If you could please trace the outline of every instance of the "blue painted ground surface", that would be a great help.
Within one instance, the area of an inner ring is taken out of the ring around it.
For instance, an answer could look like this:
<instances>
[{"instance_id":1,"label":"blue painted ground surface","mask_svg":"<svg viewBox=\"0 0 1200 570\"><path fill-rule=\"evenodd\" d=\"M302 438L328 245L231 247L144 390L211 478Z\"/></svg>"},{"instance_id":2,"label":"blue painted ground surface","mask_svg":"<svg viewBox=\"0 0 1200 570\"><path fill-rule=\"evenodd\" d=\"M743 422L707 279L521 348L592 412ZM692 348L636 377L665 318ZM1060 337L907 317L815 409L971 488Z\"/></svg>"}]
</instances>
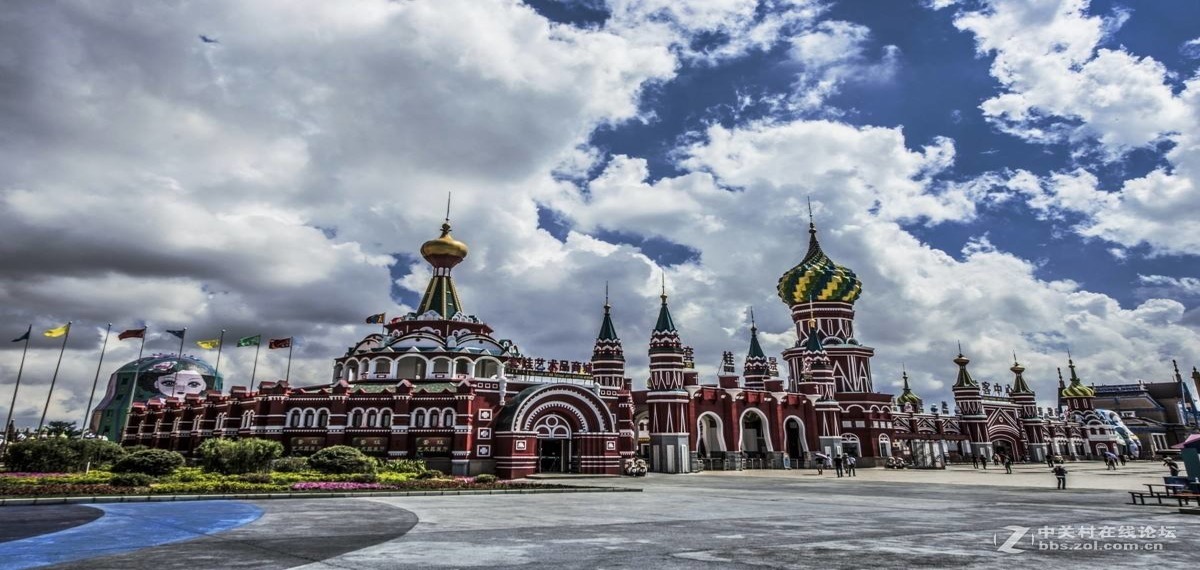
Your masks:
<instances>
[{"instance_id":1,"label":"blue painted ground surface","mask_svg":"<svg viewBox=\"0 0 1200 570\"><path fill-rule=\"evenodd\" d=\"M66 530L0 544L0 569L24 569L127 552L164 544L188 540L238 527L257 520L263 513L262 509L246 503L231 501L197 501L193 502L105 504L93 505L106 512L103 516L92 522Z\"/></svg>"}]
</instances>

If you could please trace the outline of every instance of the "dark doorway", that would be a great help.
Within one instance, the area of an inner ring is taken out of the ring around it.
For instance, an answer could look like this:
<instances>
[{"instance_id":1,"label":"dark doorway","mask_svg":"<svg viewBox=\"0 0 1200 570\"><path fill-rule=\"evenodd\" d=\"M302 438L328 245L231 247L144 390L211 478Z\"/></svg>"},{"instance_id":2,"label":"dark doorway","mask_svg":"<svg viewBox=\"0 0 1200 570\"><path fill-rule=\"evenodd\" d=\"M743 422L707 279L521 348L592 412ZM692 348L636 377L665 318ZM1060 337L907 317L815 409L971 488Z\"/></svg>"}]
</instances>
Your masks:
<instances>
[{"instance_id":1,"label":"dark doorway","mask_svg":"<svg viewBox=\"0 0 1200 570\"><path fill-rule=\"evenodd\" d=\"M571 472L570 449L570 439L538 439L538 452L539 458L538 471L544 473L566 473Z\"/></svg>"},{"instance_id":2,"label":"dark doorway","mask_svg":"<svg viewBox=\"0 0 1200 570\"><path fill-rule=\"evenodd\" d=\"M789 419L786 424L787 453L789 458L796 459L802 458L801 453L803 447L803 433L800 428L799 422L795 419Z\"/></svg>"}]
</instances>

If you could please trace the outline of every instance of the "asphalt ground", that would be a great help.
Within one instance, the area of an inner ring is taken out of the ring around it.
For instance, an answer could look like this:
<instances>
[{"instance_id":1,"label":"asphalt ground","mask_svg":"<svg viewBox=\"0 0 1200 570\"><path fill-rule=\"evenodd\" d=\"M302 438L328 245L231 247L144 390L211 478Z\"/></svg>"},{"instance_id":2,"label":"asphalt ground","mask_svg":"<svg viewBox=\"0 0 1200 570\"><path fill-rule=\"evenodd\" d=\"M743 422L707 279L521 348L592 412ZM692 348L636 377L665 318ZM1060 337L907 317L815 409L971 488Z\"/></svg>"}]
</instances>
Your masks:
<instances>
[{"instance_id":1,"label":"asphalt ground","mask_svg":"<svg viewBox=\"0 0 1200 570\"><path fill-rule=\"evenodd\" d=\"M643 493L449 496L259 501L252 505L264 513L254 522L189 540L63 564L55 568L110 568L163 570L175 568L567 568L719 568L761 566L771 568L1020 568L1035 567L1194 568L1200 559L1200 517L1178 514L1176 507L1128 506L1128 493L1116 490L1031 488L937 483L937 473L924 482L817 478L800 473L762 472L749 475L711 473L695 475L653 475L638 479L580 480L578 484L640 487ZM67 514L68 505L35 507ZM0 530L4 527L10 507L0 508ZM192 509L207 509L204 501L186 504Z\"/></svg>"}]
</instances>

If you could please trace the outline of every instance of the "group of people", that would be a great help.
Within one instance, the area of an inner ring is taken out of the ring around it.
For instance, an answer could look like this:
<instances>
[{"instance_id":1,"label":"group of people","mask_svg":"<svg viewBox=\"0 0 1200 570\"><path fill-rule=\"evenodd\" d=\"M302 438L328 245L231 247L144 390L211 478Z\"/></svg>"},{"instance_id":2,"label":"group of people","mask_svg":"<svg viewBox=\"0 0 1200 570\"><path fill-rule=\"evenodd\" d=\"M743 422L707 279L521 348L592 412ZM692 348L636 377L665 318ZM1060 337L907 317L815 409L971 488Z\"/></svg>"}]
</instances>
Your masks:
<instances>
[{"instance_id":1,"label":"group of people","mask_svg":"<svg viewBox=\"0 0 1200 570\"><path fill-rule=\"evenodd\" d=\"M856 476L856 468L857 458L849 454L838 454L831 458L828 455L817 454L815 464L819 475L824 473L824 469L832 467L836 472L837 477L847 476L852 477Z\"/></svg>"},{"instance_id":2,"label":"group of people","mask_svg":"<svg viewBox=\"0 0 1200 570\"><path fill-rule=\"evenodd\" d=\"M1006 454L994 453L990 459L995 467L1002 465L1006 468L1006 473L1011 474L1013 462L1011 455ZM974 455L972 458L973 467L977 469L981 467L986 470L988 464L989 458L982 455Z\"/></svg>"}]
</instances>

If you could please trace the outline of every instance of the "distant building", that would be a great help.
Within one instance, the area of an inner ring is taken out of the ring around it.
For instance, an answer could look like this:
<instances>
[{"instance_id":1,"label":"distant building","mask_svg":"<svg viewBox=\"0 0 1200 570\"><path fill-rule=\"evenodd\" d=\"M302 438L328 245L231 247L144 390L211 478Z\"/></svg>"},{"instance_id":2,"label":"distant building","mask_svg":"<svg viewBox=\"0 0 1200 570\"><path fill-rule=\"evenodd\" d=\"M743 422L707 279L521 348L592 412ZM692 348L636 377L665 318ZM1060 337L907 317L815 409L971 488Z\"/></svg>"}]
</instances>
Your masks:
<instances>
[{"instance_id":1,"label":"distant building","mask_svg":"<svg viewBox=\"0 0 1200 570\"><path fill-rule=\"evenodd\" d=\"M1196 398L1183 379L1176 364L1173 382L1160 382L1093 386L1096 393L1095 404L1098 409L1111 411L1127 428L1131 436L1135 437L1146 454L1151 455L1160 453L1185 440L1189 434L1196 433L1199 428ZM1200 390L1200 375L1194 368L1192 381L1196 389Z\"/></svg>"}]
</instances>

